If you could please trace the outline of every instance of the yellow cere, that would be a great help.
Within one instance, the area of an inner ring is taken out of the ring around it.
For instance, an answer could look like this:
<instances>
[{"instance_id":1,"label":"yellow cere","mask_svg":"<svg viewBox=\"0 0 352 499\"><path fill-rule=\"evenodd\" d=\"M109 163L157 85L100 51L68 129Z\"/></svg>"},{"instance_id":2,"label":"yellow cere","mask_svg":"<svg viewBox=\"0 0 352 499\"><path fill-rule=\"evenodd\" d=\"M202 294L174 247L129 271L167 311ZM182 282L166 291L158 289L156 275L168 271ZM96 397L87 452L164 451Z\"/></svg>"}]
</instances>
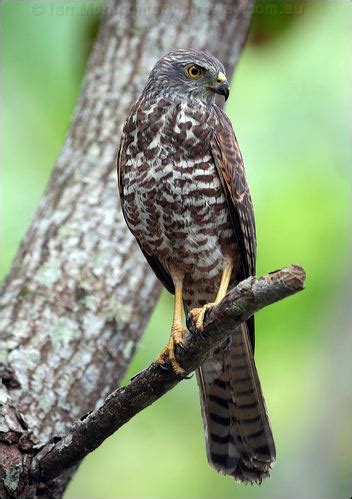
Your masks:
<instances>
[{"instance_id":1,"label":"yellow cere","mask_svg":"<svg viewBox=\"0 0 352 499\"><path fill-rule=\"evenodd\" d=\"M227 79L224 73L220 72L219 73L217 77L217 81L218 83L222 83L226 81L227 81Z\"/></svg>"}]
</instances>

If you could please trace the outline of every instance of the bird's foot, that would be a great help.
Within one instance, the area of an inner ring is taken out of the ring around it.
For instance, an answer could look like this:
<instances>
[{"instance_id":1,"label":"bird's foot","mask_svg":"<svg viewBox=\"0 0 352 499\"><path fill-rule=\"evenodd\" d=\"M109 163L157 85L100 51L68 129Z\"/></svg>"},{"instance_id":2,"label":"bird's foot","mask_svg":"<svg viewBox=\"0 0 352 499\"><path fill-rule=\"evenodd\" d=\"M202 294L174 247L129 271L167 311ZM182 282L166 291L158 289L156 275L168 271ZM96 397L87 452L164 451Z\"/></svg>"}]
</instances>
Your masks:
<instances>
[{"instance_id":1,"label":"bird's foot","mask_svg":"<svg viewBox=\"0 0 352 499\"><path fill-rule=\"evenodd\" d=\"M206 313L214 307L215 303L208 303L203 306L204 307L196 308L195 308L191 310L189 315L191 320L195 326L197 331L201 333L204 331L204 321Z\"/></svg>"},{"instance_id":2,"label":"bird's foot","mask_svg":"<svg viewBox=\"0 0 352 499\"><path fill-rule=\"evenodd\" d=\"M176 359L175 354L175 346L179 345L184 348L183 334L188 330L181 325L174 325L172 328L169 340L158 356L156 362L162 365L166 364L165 363L165 354L169 359L171 364L174 371L176 375L184 376L185 372Z\"/></svg>"}]
</instances>

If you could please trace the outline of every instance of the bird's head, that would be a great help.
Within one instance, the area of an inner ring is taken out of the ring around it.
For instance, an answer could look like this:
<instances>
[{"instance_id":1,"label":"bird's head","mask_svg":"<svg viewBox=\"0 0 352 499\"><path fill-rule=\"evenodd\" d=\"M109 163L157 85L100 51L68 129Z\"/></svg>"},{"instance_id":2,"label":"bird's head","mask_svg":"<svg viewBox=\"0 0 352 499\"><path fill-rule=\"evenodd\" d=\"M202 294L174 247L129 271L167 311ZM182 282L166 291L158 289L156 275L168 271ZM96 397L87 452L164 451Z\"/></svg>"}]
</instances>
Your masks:
<instances>
[{"instance_id":1,"label":"bird's head","mask_svg":"<svg viewBox=\"0 0 352 499\"><path fill-rule=\"evenodd\" d=\"M166 55L157 62L151 72L146 86L146 90L155 93L159 96L165 96L180 95L183 97L196 97L208 103L214 102L216 94L224 96L226 101L229 95L229 85L225 73L224 65L215 57L205 52L191 49L179 49Z\"/></svg>"}]
</instances>

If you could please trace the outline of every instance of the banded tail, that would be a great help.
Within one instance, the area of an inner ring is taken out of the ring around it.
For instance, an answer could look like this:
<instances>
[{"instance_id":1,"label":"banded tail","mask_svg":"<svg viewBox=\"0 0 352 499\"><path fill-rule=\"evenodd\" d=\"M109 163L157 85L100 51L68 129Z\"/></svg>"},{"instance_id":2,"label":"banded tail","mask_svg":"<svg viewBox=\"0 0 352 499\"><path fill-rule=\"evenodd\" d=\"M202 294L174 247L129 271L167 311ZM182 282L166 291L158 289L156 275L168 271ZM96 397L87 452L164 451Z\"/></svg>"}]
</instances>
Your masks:
<instances>
[{"instance_id":1,"label":"banded tail","mask_svg":"<svg viewBox=\"0 0 352 499\"><path fill-rule=\"evenodd\" d=\"M212 358L205 362L197 374L201 397L202 414L205 428L208 461L217 471L230 476L239 481L247 483L260 482L269 474L271 466L275 461L276 452L272 433L248 335L247 326L245 322L234 334L227 347L216 352Z\"/></svg>"}]
</instances>

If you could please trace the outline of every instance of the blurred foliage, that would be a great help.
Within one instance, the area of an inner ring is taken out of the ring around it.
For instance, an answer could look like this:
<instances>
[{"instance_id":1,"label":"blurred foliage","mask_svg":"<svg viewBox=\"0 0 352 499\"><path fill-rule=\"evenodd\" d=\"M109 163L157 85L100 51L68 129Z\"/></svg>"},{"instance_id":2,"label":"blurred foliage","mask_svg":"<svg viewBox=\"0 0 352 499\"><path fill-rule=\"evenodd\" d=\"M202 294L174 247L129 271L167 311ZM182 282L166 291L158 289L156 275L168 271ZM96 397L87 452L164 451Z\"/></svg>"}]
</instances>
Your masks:
<instances>
[{"instance_id":1,"label":"blurred foliage","mask_svg":"<svg viewBox=\"0 0 352 499\"><path fill-rule=\"evenodd\" d=\"M262 0L257 0L255 6L252 19L250 38L249 42L259 45L264 44L283 35L286 30L299 19L299 16L304 14L308 8L315 4L314 2L303 0L276 0L272 1Z\"/></svg>"},{"instance_id":2,"label":"blurred foliage","mask_svg":"<svg viewBox=\"0 0 352 499\"><path fill-rule=\"evenodd\" d=\"M267 2L258 2L253 25L254 33L237 69L227 110L233 122L244 157L256 212L258 239L258 274L295 262L303 264L308 274L306 291L257 314L256 359L277 444L278 460L270 478L259 487L245 487L215 473L207 464L196 382L186 381L131 421L84 461L66 494L66 498L268 498L330 499L348 496L348 438L350 434L350 411L346 394L348 387L347 333L350 326L346 318L348 198L348 155L347 116L348 104L347 35L348 3L300 3L300 9L289 10L288 2ZM94 2L8 3L2 4L3 88L3 204L2 277L6 272L38 202L64 138L79 90L86 57L103 3ZM171 321L171 297L164 292L125 380L154 359L167 337Z\"/></svg>"}]
</instances>

